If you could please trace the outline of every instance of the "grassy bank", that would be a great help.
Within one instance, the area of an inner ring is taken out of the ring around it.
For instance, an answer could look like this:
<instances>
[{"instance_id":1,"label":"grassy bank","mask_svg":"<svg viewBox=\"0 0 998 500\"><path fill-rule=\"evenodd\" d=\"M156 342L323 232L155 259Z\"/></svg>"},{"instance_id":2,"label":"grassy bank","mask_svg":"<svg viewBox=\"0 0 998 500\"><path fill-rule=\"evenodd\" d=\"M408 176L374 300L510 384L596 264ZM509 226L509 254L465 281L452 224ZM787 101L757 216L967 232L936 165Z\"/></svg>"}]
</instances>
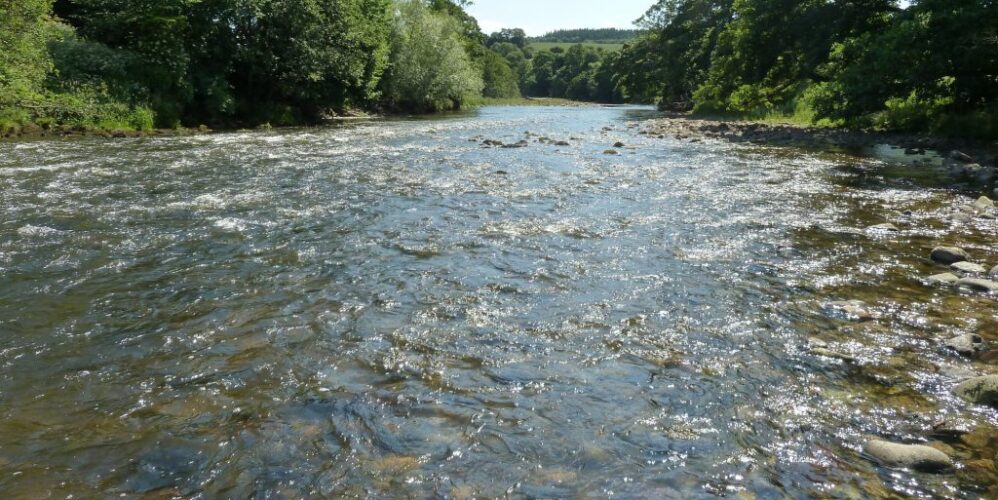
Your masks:
<instances>
[{"instance_id":1,"label":"grassy bank","mask_svg":"<svg viewBox=\"0 0 998 500\"><path fill-rule=\"evenodd\" d=\"M487 106L569 106L574 107L591 106L596 104L557 98L533 98L529 97L499 98L476 97L471 99L466 100L463 104L463 109L474 109Z\"/></svg>"}]
</instances>

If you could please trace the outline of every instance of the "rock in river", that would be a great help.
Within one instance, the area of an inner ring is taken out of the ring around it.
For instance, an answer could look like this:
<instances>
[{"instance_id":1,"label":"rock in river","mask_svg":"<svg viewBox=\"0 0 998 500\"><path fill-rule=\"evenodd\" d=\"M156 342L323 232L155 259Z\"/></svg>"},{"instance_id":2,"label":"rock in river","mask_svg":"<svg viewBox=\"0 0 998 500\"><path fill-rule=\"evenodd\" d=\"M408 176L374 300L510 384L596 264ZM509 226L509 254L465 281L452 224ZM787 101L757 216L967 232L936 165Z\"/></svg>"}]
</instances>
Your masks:
<instances>
[{"instance_id":1,"label":"rock in river","mask_svg":"<svg viewBox=\"0 0 998 500\"><path fill-rule=\"evenodd\" d=\"M996 266L990 271L989 276L993 278L998 278L998 266Z\"/></svg>"},{"instance_id":2,"label":"rock in river","mask_svg":"<svg viewBox=\"0 0 998 500\"><path fill-rule=\"evenodd\" d=\"M929 277L927 280L930 285L952 285L959 281L959 277L951 273L944 273Z\"/></svg>"},{"instance_id":3,"label":"rock in river","mask_svg":"<svg viewBox=\"0 0 998 500\"><path fill-rule=\"evenodd\" d=\"M966 261L962 261L951 265L951 269L961 272L969 274L983 274L987 272L987 270L984 266Z\"/></svg>"},{"instance_id":4,"label":"rock in river","mask_svg":"<svg viewBox=\"0 0 998 500\"><path fill-rule=\"evenodd\" d=\"M846 301L832 302L826 305L829 308L843 313L851 319L862 321L868 321L876 319L876 315L868 310L865 302L853 300L855 301Z\"/></svg>"},{"instance_id":5,"label":"rock in river","mask_svg":"<svg viewBox=\"0 0 998 500\"><path fill-rule=\"evenodd\" d=\"M994 203L989 197L982 196L973 204L973 207L979 210L992 210L996 207Z\"/></svg>"},{"instance_id":6,"label":"rock in river","mask_svg":"<svg viewBox=\"0 0 998 500\"><path fill-rule=\"evenodd\" d=\"M966 154L956 150L955 150L950 153L950 158L964 163L971 163L975 160L973 158Z\"/></svg>"},{"instance_id":7,"label":"rock in river","mask_svg":"<svg viewBox=\"0 0 998 500\"><path fill-rule=\"evenodd\" d=\"M604 153L606 155L618 155L619 153L618 151L611 149L607 149L609 150L605 150Z\"/></svg>"},{"instance_id":8,"label":"rock in river","mask_svg":"<svg viewBox=\"0 0 998 500\"><path fill-rule=\"evenodd\" d=\"M931 447L923 445L907 445L878 440L873 440L864 445L864 452L885 466L909 468L927 472L938 472L950 469L953 465L952 459L943 452Z\"/></svg>"},{"instance_id":9,"label":"rock in river","mask_svg":"<svg viewBox=\"0 0 998 500\"><path fill-rule=\"evenodd\" d=\"M931 257L933 261L948 265L968 260L970 257L968 253L962 249L957 247L937 247L932 250Z\"/></svg>"},{"instance_id":10,"label":"rock in river","mask_svg":"<svg viewBox=\"0 0 998 500\"><path fill-rule=\"evenodd\" d=\"M946 347L964 356L973 357L986 350L986 344L981 336L974 334L966 334L950 339L944 343Z\"/></svg>"},{"instance_id":11,"label":"rock in river","mask_svg":"<svg viewBox=\"0 0 998 500\"><path fill-rule=\"evenodd\" d=\"M990 375L970 379L965 381L957 386L954 390L954 394L964 399L973 403L998 407L998 375Z\"/></svg>"},{"instance_id":12,"label":"rock in river","mask_svg":"<svg viewBox=\"0 0 998 500\"><path fill-rule=\"evenodd\" d=\"M872 231L899 232L899 228L893 224L889 223L883 223L885 224L880 224L869 227L868 229Z\"/></svg>"},{"instance_id":13,"label":"rock in river","mask_svg":"<svg viewBox=\"0 0 998 500\"><path fill-rule=\"evenodd\" d=\"M956 282L956 286L966 288L977 291L992 293L998 292L998 282L996 282L989 280L973 278L963 278Z\"/></svg>"}]
</instances>

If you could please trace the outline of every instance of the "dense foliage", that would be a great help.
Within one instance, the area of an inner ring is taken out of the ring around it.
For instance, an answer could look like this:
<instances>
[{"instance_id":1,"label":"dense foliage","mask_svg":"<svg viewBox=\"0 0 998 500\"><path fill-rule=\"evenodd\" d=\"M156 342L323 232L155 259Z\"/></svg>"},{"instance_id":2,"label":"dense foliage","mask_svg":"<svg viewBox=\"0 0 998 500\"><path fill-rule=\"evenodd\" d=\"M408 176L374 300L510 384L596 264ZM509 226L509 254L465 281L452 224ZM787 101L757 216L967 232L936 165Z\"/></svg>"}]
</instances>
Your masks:
<instances>
[{"instance_id":1,"label":"dense foliage","mask_svg":"<svg viewBox=\"0 0 998 500\"><path fill-rule=\"evenodd\" d=\"M462 101L466 96L480 94L483 88L482 78L472 64L460 41L461 25L453 18L433 11L417 0L405 0L400 3L392 36L389 71L383 83L385 101L394 109L413 110L422 112L459 108Z\"/></svg>"},{"instance_id":2,"label":"dense foliage","mask_svg":"<svg viewBox=\"0 0 998 500\"><path fill-rule=\"evenodd\" d=\"M603 28L601 29L578 29L556 30L539 37L534 38L533 41L546 42L561 42L572 43L595 42L611 43L612 42L627 42L632 40L638 36L639 31L613 28Z\"/></svg>"},{"instance_id":3,"label":"dense foliage","mask_svg":"<svg viewBox=\"0 0 998 500\"><path fill-rule=\"evenodd\" d=\"M609 29L561 30L531 40L522 29L506 29L486 36L459 0L0 0L0 136L22 127L102 129L107 130L207 125L223 127L309 123L352 108L423 112L457 108L469 98L557 97L604 102L656 102L666 108L864 127L998 138L998 0L657 0L639 22L640 31ZM537 51L532 41L576 43ZM623 51L603 50L597 44L626 41Z\"/></svg>"},{"instance_id":4,"label":"dense foliage","mask_svg":"<svg viewBox=\"0 0 998 500\"><path fill-rule=\"evenodd\" d=\"M519 95L518 78L503 57L487 49L477 22L463 10L464 1L441 0L0 0L0 127L0 135L18 127L52 126L112 130L169 127L207 125L224 127L308 123L351 108L422 112L455 108L468 96L487 95L502 96Z\"/></svg>"},{"instance_id":5,"label":"dense foliage","mask_svg":"<svg viewBox=\"0 0 998 500\"><path fill-rule=\"evenodd\" d=\"M998 3L993 0L915 0L905 7L895 0L658 0L641 21L647 31L624 52L619 81L630 99L661 102L665 107L692 107L699 111L757 116L773 115L844 125L998 138Z\"/></svg>"}]
</instances>

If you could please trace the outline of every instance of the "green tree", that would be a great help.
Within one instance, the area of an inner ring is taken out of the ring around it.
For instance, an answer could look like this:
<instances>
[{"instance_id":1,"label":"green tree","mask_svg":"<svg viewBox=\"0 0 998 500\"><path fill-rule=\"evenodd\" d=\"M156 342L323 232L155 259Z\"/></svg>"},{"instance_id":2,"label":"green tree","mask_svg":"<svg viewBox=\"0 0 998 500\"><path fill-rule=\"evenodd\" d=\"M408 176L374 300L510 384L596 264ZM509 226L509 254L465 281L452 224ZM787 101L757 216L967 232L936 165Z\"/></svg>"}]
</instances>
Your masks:
<instances>
[{"instance_id":1,"label":"green tree","mask_svg":"<svg viewBox=\"0 0 998 500\"><path fill-rule=\"evenodd\" d=\"M0 69L0 105L10 104L23 98L35 96L41 91L43 82L53 67L52 59L46 48L50 30L49 23L51 8L51 0L0 0Z\"/></svg>"},{"instance_id":2,"label":"green tree","mask_svg":"<svg viewBox=\"0 0 998 500\"><path fill-rule=\"evenodd\" d=\"M919 130L979 137L998 137L998 3L991 1L965 0L922 0L890 17L878 30L858 30L848 39L835 45L830 62L822 69L828 79L815 90L817 108L821 116L839 119L856 126L877 126L890 129Z\"/></svg>"},{"instance_id":3,"label":"green tree","mask_svg":"<svg viewBox=\"0 0 998 500\"><path fill-rule=\"evenodd\" d=\"M491 50L487 50L482 60L483 70L483 81L484 85L483 94L486 97L497 98L512 98L520 95L517 76L503 57L499 54Z\"/></svg>"},{"instance_id":4,"label":"green tree","mask_svg":"<svg viewBox=\"0 0 998 500\"><path fill-rule=\"evenodd\" d=\"M391 55L389 68L382 83L385 104L392 109L423 112L458 108L466 97L481 94L484 85L480 74L474 67L461 42L462 25L452 17L430 10L420 0L402 0L397 3L394 29L391 36Z\"/></svg>"}]
</instances>

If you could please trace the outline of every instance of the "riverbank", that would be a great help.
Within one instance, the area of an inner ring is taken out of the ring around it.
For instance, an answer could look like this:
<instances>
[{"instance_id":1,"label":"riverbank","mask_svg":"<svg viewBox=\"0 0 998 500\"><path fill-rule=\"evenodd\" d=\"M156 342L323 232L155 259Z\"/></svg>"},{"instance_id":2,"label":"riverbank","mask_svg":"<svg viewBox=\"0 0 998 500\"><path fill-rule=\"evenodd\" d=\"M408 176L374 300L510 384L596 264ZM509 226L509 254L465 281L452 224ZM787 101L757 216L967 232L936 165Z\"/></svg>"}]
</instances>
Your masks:
<instances>
[{"instance_id":1,"label":"riverbank","mask_svg":"<svg viewBox=\"0 0 998 500\"><path fill-rule=\"evenodd\" d=\"M674 114L667 117L646 122L642 129L642 134L652 136L667 136L689 140L720 139L729 141L811 148L859 150L878 145L886 144L902 148L911 156L923 155L932 150L943 153L960 152L965 163L974 163L991 167L998 165L998 143L992 142L893 132L877 132L747 121L696 118L682 114Z\"/></svg>"},{"instance_id":2,"label":"riverbank","mask_svg":"<svg viewBox=\"0 0 998 500\"><path fill-rule=\"evenodd\" d=\"M172 137L196 135L217 132L228 132L248 130L268 130L282 128L297 128L310 126L303 124L284 127L274 127L269 124L264 124L254 128L238 127L227 127L214 129L204 125L195 128L155 129L142 130L89 128L76 126L53 126L45 127L33 124L28 124L0 130L0 141L13 141L81 137L126 138L155 137ZM465 102L460 111L476 110L485 107L496 106L501 107L526 106L593 107L601 104L556 98L523 97L525 98L476 98ZM379 114L356 109L350 109L345 111L328 114L322 123L310 125L320 126L352 121L409 116L405 114ZM439 113L431 113L424 116L432 116Z\"/></svg>"}]
</instances>

